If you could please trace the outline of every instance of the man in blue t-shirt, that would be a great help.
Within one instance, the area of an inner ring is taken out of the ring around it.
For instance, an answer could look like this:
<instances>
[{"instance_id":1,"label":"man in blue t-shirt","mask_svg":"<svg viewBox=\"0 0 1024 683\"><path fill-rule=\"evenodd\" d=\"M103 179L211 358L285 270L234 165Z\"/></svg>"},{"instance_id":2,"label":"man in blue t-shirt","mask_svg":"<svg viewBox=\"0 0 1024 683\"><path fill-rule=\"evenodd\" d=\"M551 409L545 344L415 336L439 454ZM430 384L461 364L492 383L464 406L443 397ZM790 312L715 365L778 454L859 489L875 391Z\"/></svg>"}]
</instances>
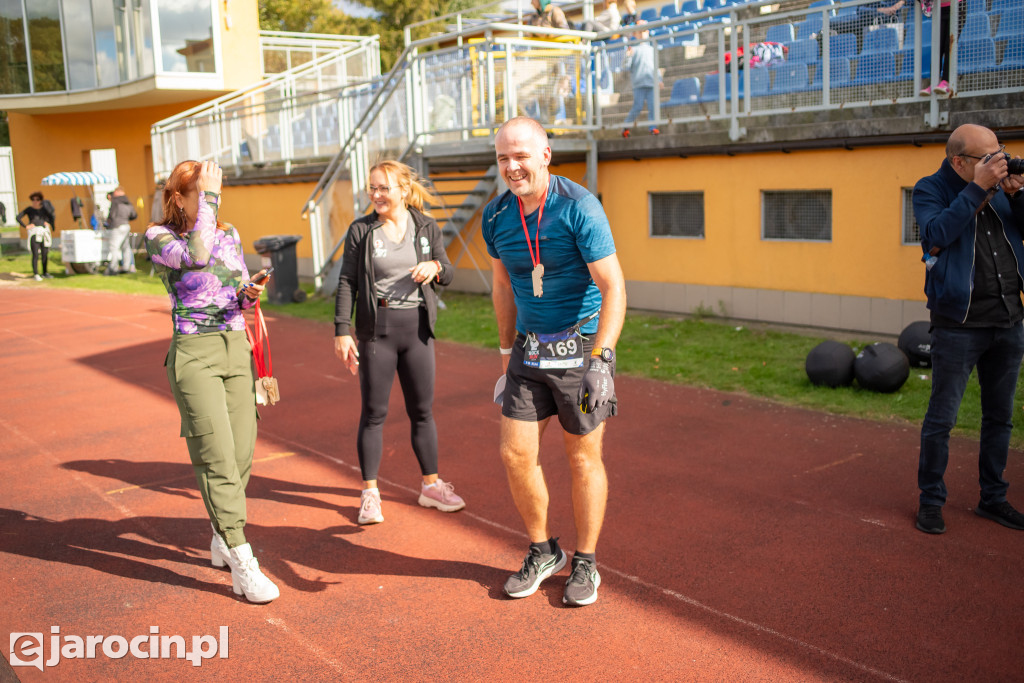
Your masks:
<instances>
[{"instance_id":1,"label":"man in blue t-shirt","mask_svg":"<svg viewBox=\"0 0 1024 683\"><path fill-rule=\"evenodd\" d=\"M504 592L515 599L533 594L542 581L566 566L566 556L548 529L547 510L549 497L539 460L539 442L551 417L556 416L561 424L572 477L572 496L578 543L562 601L568 605L586 605L595 602L600 581L595 554L607 501L607 480L602 459L604 419L617 413L614 389L615 347L622 328L626 306L625 286L608 221L598 200L583 187L547 171L552 155L543 126L531 119L519 116L503 124L494 138L500 174L509 189L484 207L483 234L493 265L493 299L497 318L505 387L499 396L502 406L500 449L515 504L523 519L532 544L520 571L505 581Z\"/></svg>"}]
</instances>

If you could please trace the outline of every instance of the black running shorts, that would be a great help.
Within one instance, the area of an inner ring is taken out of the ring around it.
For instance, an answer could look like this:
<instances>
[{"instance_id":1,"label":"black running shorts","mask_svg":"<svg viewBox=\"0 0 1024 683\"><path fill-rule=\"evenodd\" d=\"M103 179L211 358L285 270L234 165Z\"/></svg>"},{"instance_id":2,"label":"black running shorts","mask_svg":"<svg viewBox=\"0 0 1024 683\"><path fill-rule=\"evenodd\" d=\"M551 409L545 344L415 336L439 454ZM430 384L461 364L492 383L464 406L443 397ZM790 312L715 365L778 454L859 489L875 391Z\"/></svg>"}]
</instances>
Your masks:
<instances>
[{"instance_id":1,"label":"black running shorts","mask_svg":"<svg viewBox=\"0 0 1024 683\"><path fill-rule=\"evenodd\" d=\"M617 414L617 400L614 394L609 402L601 406L594 413L583 413L577 401L578 392L593 349L593 340L583 339L584 366L580 368L543 370L523 365L525 338L523 334L517 332L506 376L506 386L502 404L502 416L521 421L539 422L557 414L560 424L568 434L585 435L597 428L606 418ZM614 377L615 367L613 362L612 371Z\"/></svg>"}]
</instances>

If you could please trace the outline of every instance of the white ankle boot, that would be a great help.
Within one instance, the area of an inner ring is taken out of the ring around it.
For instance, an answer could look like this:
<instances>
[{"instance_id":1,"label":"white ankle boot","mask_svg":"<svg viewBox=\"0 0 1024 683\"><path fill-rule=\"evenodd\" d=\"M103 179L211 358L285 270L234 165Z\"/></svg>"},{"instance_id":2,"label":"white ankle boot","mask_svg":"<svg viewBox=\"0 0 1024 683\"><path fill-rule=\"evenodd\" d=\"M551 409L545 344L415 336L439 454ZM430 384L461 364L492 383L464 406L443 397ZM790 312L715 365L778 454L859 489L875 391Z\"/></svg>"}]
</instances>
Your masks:
<instances>
[{"instance_id":1,"label":"white ankle boot","mask_svg":"<svg viewBox=\"0 0 1024 683\"><path fill-rule=\"evenodd\" d=\"M256 603L264 603L269 602L280 596L279 590L275 584L261 572L258 562L252 553L251 545L247 543L230 549L225 559L231 570L233 589L234 593L238 595L244 594L247 600Z\"/></svg>"},{"instance_id":2,"label":"white ankle boot","mask_svg":"<svg viewBox=\"0 0 1024 683\"><path fill-rule=\"evenodd\" d=\"M223 567L227 565L229 554L229 549L223 538L215 530L211 542L211 564L215 567Z\"/></svg>"}]
</instances>

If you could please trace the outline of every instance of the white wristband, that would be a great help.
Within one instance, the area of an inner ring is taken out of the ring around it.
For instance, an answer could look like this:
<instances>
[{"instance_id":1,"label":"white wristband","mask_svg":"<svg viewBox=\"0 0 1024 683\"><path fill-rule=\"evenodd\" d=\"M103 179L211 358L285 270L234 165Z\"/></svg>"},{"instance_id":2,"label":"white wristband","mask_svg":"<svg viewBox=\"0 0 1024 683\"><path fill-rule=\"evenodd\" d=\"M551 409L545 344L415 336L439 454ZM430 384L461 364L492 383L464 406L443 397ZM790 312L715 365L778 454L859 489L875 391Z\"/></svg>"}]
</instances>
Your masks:
<instances>
[{"instance_id":1,"label":"white wristband","mask_svg":"<svg viewBox=\"0 0 1024 683\"><path fill-rule=\"evenodd\" d=\"M499 348L501 355L511 355L513 349L511 347L507 348L504 348L499 346Z\"/></svg>"}]
</instances>

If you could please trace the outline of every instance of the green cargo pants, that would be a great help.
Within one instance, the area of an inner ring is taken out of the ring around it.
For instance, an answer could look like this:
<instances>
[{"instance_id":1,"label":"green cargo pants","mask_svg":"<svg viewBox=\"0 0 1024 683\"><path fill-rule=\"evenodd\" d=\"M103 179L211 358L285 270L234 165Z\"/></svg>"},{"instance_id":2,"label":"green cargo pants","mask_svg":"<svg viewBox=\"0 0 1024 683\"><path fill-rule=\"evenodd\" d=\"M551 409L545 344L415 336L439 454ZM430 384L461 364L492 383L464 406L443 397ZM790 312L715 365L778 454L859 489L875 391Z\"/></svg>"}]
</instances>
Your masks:
<instances>
[{"instance_id":1,"label":"green cargo pants","mask_svg":"<svg viewBox=\"0 0 1024 683\"><path fill-rule=\"evenodd\" d=\"M250 475L257 431L257 416L250 346L244 331L224 331L204 334L174 335L165 364L170 385L181 415L181 436L185 438L200 491L213 526L231 548L245 544L244 526L246 519L245 491Z\"/></svg>"}]
</instances>

